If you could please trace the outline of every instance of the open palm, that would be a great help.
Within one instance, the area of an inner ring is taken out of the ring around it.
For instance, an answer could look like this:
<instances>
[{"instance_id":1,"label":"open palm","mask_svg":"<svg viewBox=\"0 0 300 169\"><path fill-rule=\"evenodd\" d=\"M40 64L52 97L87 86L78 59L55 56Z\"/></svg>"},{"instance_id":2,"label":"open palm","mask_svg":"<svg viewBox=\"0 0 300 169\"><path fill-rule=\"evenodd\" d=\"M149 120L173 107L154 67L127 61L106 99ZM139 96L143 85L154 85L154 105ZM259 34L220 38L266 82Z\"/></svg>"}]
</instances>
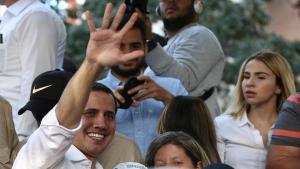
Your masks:
<instances>
[{"instance_id":1,"label":"open palm","mask_svg":"<svg viewBox=\"0 0 300 169\"><path fill-rule=\"evenodd\" d=\"M125 12L126 8L124 4L121 5L110 27L109 26L110 15L112 10L112 5L110 2L106 7L102 23L102 28L96 29L94 22L90 13L88 11L86 14L87 22L89 27L90 33L90 37L88 45L86 55L87 53L87 60L92 63L98 64L102 66L110 66L119 64L135 58L143 56L143 51L135 51L127 54L123 54L120 49L120 44L123 37L125 33L131 29L137 19L137 14L133 14L130 19L127 23L120 31L116 31L117 28Z\"/></svg>"}]
</instances>

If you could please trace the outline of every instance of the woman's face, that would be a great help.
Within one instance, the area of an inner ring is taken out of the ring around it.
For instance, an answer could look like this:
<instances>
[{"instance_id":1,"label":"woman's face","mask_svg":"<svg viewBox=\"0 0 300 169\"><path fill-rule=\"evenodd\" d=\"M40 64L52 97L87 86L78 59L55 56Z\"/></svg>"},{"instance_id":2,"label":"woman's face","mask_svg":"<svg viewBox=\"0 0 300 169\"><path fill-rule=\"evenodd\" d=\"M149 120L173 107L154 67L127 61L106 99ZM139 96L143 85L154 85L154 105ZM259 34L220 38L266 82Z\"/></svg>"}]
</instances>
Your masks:
<instances>
[{"instance_id":1,"label":"woman's face","mask_svg":"<svg viewBox=\"0 0 300 169\"><path fill-rule=\"evenodd\" d=\"M281 91L279 87L276 83L276 77L274 73L262 62L258 60L251 60L246 64L245 69L243 76L244 77L242 83L243 94L246 101L249 105L253 106L257 106L270 103L272 104L276 104L277 95L280 94Z\"/></svg>"},{"instance_id":2,"label":"woman's face","mask_svg":"<svg viewBox=\"0 0 300 169\"><path fill-rule=\"evenodd\" d=\"M163 146L156 152L156 154L154 158L154 163L155 167L165 167L167 166L173 168L196 169L194 168L198 168L193 165L193 164L189 156L187 155L182 147L172 144L167 144ZM201 165L196 165L199 166Z\"/></svg>"}]
</instances>

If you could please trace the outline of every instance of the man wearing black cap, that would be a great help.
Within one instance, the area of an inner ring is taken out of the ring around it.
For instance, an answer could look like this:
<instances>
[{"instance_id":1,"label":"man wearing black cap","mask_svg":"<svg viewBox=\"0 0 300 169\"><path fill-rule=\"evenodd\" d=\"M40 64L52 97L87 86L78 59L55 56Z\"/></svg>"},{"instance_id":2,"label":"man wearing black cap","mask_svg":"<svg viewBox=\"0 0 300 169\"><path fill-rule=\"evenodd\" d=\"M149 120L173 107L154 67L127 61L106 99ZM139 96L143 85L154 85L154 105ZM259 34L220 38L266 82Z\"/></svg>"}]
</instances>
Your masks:
<instances>
[{"instance_id":1,"label":"man wearing black cap","mask_svg":"<svg viewBox=\"0 0 300 169\"><path fill-rule=\"evenodd\" d=\"M157 10L163 21L165 30L169 39L167 45L162 48L153 40L148 41L149 52L145 58L147 65L151 68L146 70L159 76L172 77L180 79L190 95L199 97L205 101L211 112L213 117L220 114L215 87L219 85L222 77L225 61L224 53L223 53L221 45L213 33L207 28L197 23L198 16L202 11L204 0L160 0Z\"/></svg>"},{"instance_id":2,"label":"man wearing black cap","mask_svg":"<svg viewBox=\"0 0 300 169\"><path fill-rule=\"evenodd\" d=\"M38 124L39 124L44 116L51 110L58 101L64 89L64 88L73 74L62 71L57 70L53 71L48 71L38 76L34 81L32 85L32 91L31 95L30 100L23 108L19 110L19 114L23 114L26 110L30 110L35 118ZM0 150L0 168L11 168L14 161L19 151L26 141L26 140L19 141L14 125L11 111L12 109L9 103L0 96ZM38 125L33 127L38 128Z\"/></svg>"},{"instance_id":3,"label":"man wearing black cap","mask_svg":"<svg viewBox=\"0 0 300 169\"><path fill-rule=\"evenodd\" d=\"M32 84L30 99L30 101L23 107L18 111L18 114L21 115L27 110L31 111L38 124L37 127L39 126L42 119L57 103L65 87L72 76L72 73L67 72L58 70L53 70L55 71L48 71L41 74L37 77L35 79Z\"/></svg>"},{"instance_id":4,"label":"man wearing black cap","mask_svg":"<svg viewBox=\"0 0 300 169\"><path fill-rule=\"evenodd\" d=\"M114 120L114 113L116 110L116 104L114 100L113 94L104 89L100 92L91 92L91 89L97 78L103 70L105 66L110 66L125 62L129 60L141 57L144 51L139 50L125 54L120 51L120 42L125 33L130 29L137 18L136 14L132 15L131 20L119 31L115 30L126 9L125 5L121 5L118 11L111 27L108 26L108 22L112 8L111 2L106 7L101 28L97 30L89 12L85 13L90 32L90 38L87 49L86 56L80 68L68 83L57 105L43 119L40 126L30 137L27 142L20 151L12 168L37 169L43 168L60 169L92 169L101 169L102 167L96 160L98 153L102 151L102 147L103 143L107 143L111 138L110 132L103 128L101 121L105 119L110 120ZM87 101L92 97L93 102L99 101L98 107L88 106ZM111 123L105 125L111 125Z\"/></svg>"}]
</instances>

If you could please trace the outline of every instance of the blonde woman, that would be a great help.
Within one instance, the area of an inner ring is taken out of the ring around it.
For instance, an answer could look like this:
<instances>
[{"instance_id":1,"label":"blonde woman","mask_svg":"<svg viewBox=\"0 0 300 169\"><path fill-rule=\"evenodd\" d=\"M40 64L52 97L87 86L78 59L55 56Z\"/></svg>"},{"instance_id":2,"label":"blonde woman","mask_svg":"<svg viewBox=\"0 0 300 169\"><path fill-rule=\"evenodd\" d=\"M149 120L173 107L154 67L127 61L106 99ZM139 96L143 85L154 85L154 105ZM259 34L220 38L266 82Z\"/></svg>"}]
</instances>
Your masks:
<instances>
[{"instance_id":1,"label":"blonde woman","mask_svg":"<svg viewBox=\"0 0 300 169\"><path fill-rule=\"evenodd\" d=\"M254 54L245 60L240 69L238 80L236 86L236 92L233 98L233 100L226 113L216 118L215 123L217 135L218 152L222 161L236 169L264 169L271 134L271 130L278 116L279 111L283 103L291 94L295 93L294 78L293 73L286 59L277 53L268 51L261 51Z\"/></svg>"}]
</instances>

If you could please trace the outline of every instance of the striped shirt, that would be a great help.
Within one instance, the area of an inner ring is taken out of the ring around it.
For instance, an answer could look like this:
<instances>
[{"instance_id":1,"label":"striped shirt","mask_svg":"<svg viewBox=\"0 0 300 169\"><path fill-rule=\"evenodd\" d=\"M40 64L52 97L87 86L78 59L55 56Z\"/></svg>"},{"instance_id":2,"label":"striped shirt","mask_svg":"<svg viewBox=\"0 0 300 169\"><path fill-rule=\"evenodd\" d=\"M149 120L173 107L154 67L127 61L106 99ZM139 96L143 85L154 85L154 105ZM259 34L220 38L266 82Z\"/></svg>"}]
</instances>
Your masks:
<instances>
[{"instance_id":1,"label":"striped shirt","mask_svg":"<svg viewBox=\"0 0 300 169\"><path fill-rule=\"evenodd\" d=\"M284 145L289 146L300 147L300 93L297 93L297 94L290 96L287 100L283 105L281 112L273 130L272 138L271 140L271 144L276 145Z\"/></svg>"}]
</instances>

